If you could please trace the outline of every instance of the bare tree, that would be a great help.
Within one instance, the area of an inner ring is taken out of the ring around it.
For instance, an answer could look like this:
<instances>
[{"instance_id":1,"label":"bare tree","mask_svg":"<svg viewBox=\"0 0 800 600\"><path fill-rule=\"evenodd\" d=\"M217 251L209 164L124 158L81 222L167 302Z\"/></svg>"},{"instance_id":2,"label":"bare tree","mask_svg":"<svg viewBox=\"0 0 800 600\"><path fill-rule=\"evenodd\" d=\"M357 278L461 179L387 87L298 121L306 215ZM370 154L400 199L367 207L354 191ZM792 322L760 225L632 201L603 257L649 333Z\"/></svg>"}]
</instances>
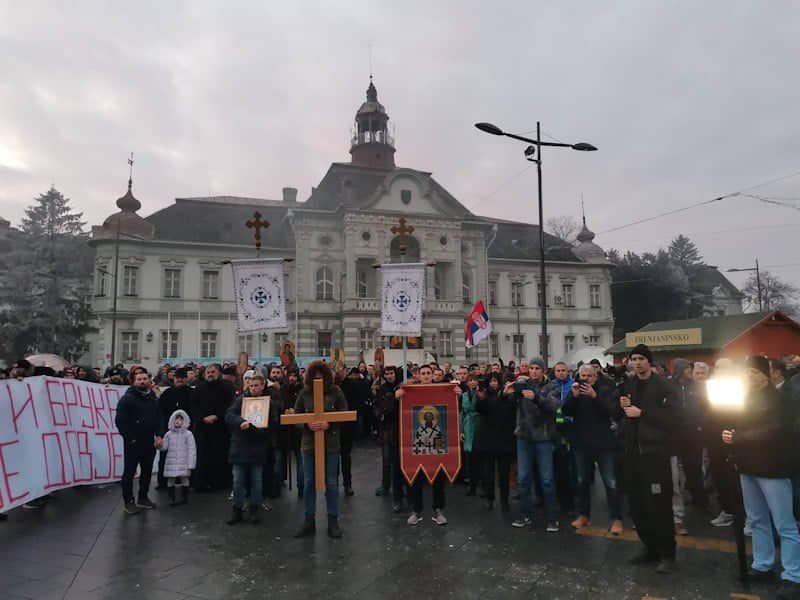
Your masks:
<instances>
[{"instance_id":1,"label":"bare tree","mask_svg":"<svg viewBox=\"0 0 800 600\"><path fill-rule=\"evenodd\" d=\"M791 314L796 312L798 300L800 296L800 289L779 279L768 271L760 271L760 298L763 311L780 310ZM759 302L759 283L754 272L744 284L742 291L750 307L758 310Z\"/></svg>"},{"instance_id":2,"label":"bare tree","mask_svg":"<svg viewBox=\"0 0 800 600\"><path fill-rule=\"evenodd\" d=\"M578 220L571 216L560 216L547 219L545 223L545 231L570 244L575 244L576 237L581 228Z\"/></svg>"}]
</instances>

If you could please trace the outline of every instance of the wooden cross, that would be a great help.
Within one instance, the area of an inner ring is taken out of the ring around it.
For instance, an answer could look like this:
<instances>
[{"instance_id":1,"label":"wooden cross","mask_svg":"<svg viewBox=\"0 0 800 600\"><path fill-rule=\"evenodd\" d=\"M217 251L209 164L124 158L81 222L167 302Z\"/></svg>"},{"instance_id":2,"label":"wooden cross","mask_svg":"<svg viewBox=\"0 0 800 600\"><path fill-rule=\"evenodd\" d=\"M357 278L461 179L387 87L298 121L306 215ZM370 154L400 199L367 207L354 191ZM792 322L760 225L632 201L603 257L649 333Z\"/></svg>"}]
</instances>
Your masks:
<instances>
[{"instance_id":1,"label":"wooden cross","mask_svg":"<svg viewBox=\"0 0 800 600\"><path fill-rule=\"evenodd\" d=\"M400 226L392 226L390 230L392 233L398 235L399 251L401 255L405 255L407 249L406 242L409 235L414 232L414 226L406 226L406 221L405 217L400 217L399 222Z\"/></svg>"},{"instance_id":2,"label":"wooden cross","mask_svg":"<svg viewBox=\"0 0 800 600\"><path fill-rule=\"evenodd\" d=\"M346 411L324 412L324 383L322 378L316 378L313 383L313 391L314 411L310 413L285 414L280 417L281 424L286 425L304 424L308 425L315 422L323 422L332 423L336 422L357 421L357 411ZM323 492L325 488L325 430L314 431L315 465L315 487L318 492Z\"/></svg>"},{"instance_id":3,"label":"wooden cross","mask_svg":"<svg viewBox=\"0 0 800 600\"><path fill-rule=\"evenodd\" d=\"M262 220L260 212L256 211L253 216L253 219L246 222L246 226L249 228L254 228L255 230L254 238L257 251L260 251L261 245L261 228L266 229L271 225L266 219Z\"/></svg>"}]
</instances>

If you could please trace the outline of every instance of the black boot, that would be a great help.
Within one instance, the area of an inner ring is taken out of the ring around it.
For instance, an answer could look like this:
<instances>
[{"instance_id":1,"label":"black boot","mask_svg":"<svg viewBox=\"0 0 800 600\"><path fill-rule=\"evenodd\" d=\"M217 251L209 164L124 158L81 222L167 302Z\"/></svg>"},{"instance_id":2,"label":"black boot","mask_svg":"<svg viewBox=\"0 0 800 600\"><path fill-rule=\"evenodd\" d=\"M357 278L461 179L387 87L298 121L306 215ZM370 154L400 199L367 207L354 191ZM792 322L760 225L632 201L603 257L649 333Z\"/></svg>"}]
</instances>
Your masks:
<instances>
[{"instance_id":1,"label":"black boot","mask_svg":"<svg viewBox=\"0 0 800 600\"><path fill-rule=\"evenodd\" d=\"M188 486L182 486L181 489L181 497L180 504L184 505L188 504L189 490Z\"/></svg>"},{"instance_id":2,"label":"black boot","mask_svg":"<svg viewBox=\"0 0 800 600\"><path fill-rule=\"evenodd\" d=\"M249 520L251 523L256 524L260 523L259 512L259 508L260 508L258 504L254 505L248 506Z\"/></svg>"},{"instance_id":3,"label":"black boot","mask_svg":"<svg viewBox=\"0 0 800 600\"><path fill-rule=\"evenodd\" d=\"M230 519L225 523L229 525L234 525L239 523L243 521L243 512L241 508L233 507L232 511L232 515Z\"/></svg>"},{"instance_id":4,"label":"black boot","mask_svg":"<svg viewBox=\"0 0 800 600\"><path fill-rule=\"evenodd\" d=\"M168 486L167 491L169 502L169 506L173 507L177 505L175 492L175 488L173 485L173 487L169 487Z\"/></svg>"},{"instance_id":5,"label":"black boot","mask_svg":"<svg viewBox=\"0 0 800 600\"><path fill-rule=\"evenodd\" d=\"M315 523L315 518L306 516L305 520L301 528L293 537L298 538L313 536L316 530Z\"/></svg>"},{"instance_id":6,"label":"black boot","mask_svg":"<svg viewBox=\"0 0 800 600\"><path fill-rule=\"evenodd\" d=\"M339 525L337 516L328 515L328 535L332 538L342 538L342 531Z\"/></svg>"}]
</instances>

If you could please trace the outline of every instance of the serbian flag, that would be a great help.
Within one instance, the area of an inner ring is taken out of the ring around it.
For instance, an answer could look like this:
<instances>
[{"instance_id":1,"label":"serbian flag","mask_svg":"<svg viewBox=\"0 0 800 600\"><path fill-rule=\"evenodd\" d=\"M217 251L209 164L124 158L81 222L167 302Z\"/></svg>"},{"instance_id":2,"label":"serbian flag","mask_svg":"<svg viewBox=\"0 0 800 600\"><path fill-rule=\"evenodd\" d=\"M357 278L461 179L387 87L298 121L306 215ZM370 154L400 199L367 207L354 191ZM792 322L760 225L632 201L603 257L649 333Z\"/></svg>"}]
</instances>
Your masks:
<instances>
[{"instance_id":1,"label":"serbian flag","mask_svg":"<svg viewBox=\"0 0 800 600\"><path fill-rule=\"evenodd\" d=\"M478 301L472 311L466 322L466 347L470 348L477 345L480 341L488 337L492 331L492 325L484 305L482 301Z\"/></svg>"},{"instance_id":2,"label":"serbian flag","mask_svg":"<svg viewBox=\"0 0 800 600\"><path fill-rule=\"evenodd\" d=\"M456 394L452 383L446 384L402 384L404 394L400 401L400 459L402 472L411 486L421 471L431 484L438 473L442 470L452 483L461 468L459 403L461 396Z\"/></svg>"}]
</instances>

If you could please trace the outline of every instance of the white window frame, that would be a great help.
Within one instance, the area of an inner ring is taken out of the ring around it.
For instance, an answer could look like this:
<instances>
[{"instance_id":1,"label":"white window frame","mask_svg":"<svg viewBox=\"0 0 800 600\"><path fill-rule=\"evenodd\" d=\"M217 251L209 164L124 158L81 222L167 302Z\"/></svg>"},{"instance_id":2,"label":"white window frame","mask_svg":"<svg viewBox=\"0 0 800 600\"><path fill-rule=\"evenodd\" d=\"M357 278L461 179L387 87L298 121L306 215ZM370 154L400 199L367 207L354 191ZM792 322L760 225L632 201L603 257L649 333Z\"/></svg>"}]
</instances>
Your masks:
<instances>
[{"instance_id":1,"label":"white window frame","mask_svg":"<svg viewBox=\"0 0 800 600\"><path fill-rule=\"evenodd\" d=\"M359 329L359 350L363 351L374 347L375 335L375 330L369 328Z\"/></svg>"},{"instance_id":2,"label":"white window frame","mask_svg":"<svg viewBox=\"0 0 800 600\"><path fill-rule=\"evenodd\" d=\"M357 269L356 276L356 294L358 298L369 298L369 287L367 273L364 269Z\"/></svg>"},{"instance_id":3,"label":"white window frame","mask_svg":"<svg viewBox=\"0 0 800 600\"><path fill-rule=\"evenodd\" d=\"M219 271L207 269L202 271L202 299L219 299Z\"/></svg>"},{"instance_id":4,"label":"white window frame","mask_svg":"<svg viewBox=\"0 0 800 600\"><path fill-rule=\"evenodd\" d=\"M587 336L588 340L588 344L586 345L593 346L600 346L600 335L589 335Z\"/></svg>"},{"instance_id":5,"label":"white window frame","mask_svg":"<svg viewBox=\"0 0 800 600\"><path fill-rule=\"evenodd\" d=\"M132 297L138 296L137 288L138 280L138 273L139 269L138 266L130 265L124 265L123 270L123 296Z\"/></svg>"},{"instance_id":6,"label":"white window frame","mask_svg":"<svg viewBox=\"0 0 800 600\"><path fill-rule=\"evenodd\" d=\"M490 280L488 283L488 288L487 293L488 299L487 299L490 306L497 306L497 280Z\"/></svg>"},{"instance_id":7,"label":"white window frame","mask_svg":"<svg viewBox=\"0 0 800 600\"><path fill-rule=\"evenodd\" d=\"M520 307L525 306L525 301L522 282L512 282L511 289L511 303L512 307Z\"/></svg>"},{"instance_id":8,"label":"white window frame","mask_svg":"<svg viewBox=\"0 0 800 600\"><path fill-rule=\"evenodd\" d=\"M316 300L333 300L334 289L333 270L328 265L324 265L316 270L315 279Z\"/></svg>"},{"instance_id":9,"label":"white window frame","mask_svg":"<svg viewBox=\"0 0 800 600\"><path fill-rule=\"evenodd\" d=\"M137 331L122 331L120 334L120 341L121 355L118 359L124 362L136 362L140 361L141 354L140 333Z\"/></svg>"},{"instance_id":10,"label":"white window frame","mask_svg":"<svg viewBox=\"0 0 800 600\"><path fill-rule=\"evenodd\" d=\"M318 356L323 357L329 356L332 348L333 340L333 332L328 330L324 331L317 330L317 346ZM322 336L327 336L328 340L327 347L322 342Z\"/></svg>"},{"instance_id":11,"label":"white window frame","mask_svg":"<svg viewBox=\"0 0 800 600\"><path fill-rule=\"evenodd\" d=\"M161 359L170 358L175 358L180 356L179 351L180 332L176 330L163 330L160 332L159 355Z\"/></svg>"},{"instance_id":12,"label":"white window frame","mask_svg":"<svg viewBox=\"0 0 800 600\"><path fill-rule=\"evenodd\" d=\"M471 276L469 272L463 270L462 275L462 301L464 304L471 305L473 300L472 289Z\"/></svg>"},{"instance_id":13,"label":"white window frame","mask_svg":"<svg viewBox=\"0 0 800 600\"><path fill-rule=\"evenodd\" d=\"M452 331L446 330L440 330L439 332L440 352L442 356L451 357L453 356L453 338Z\"/></svg>"},{"instance_id":14,"label":"white window frame","mask_svg":"<svg viewBox=\"0 0 800 600\"><path fill-rule=\"evenodd\" d=\"M575 335L564 335L564 354L571 352L575 350Z\"/></svg>"},{"instance_id":15,"label":"white window frame","mask_svg":"<svg viewBox=\"0 0 800 600\"><path fill-rule=\"evenodd\" d=\"M248 357L252 357L256 351L257 347L257 334L249 333L239 333L237 336L237 347L238 352L247 352Z\"/></svg>"},{"instance_id":16,"label":"white window frame","mask_svg":"<svg viewBox=\"0 0 800 600\"><path fill-rule=\"evenodd\" d=\"M561 290L562 292L562 297L563 305L568 308L575 306L574 299L574 285L571 283L564 283Z\"/></svg>"},{"instance_id":17,"label":"white window frame","mask_svg":"<svg viewBox=\"0 0 800 600\"><path fill-rule=\"evenodd\" d=\"M217 331L201 331L200 334L201 341L200 346L200 350L201 358L215 358L217 355L217 346L219 338L219 335Z\"/></svg>"},{"instance_id":18,"label":"white window frame","mask_svg":"<svg viewBox=\"0 0 800 600\"><path fill-rule=\"evenodd\" d=\"M490 355L492 358L496 358L500 356L499 341L499 335L496 333L491 333L489 337L489 343Z\"/></svg>"},{"instance_id":19,"label":"white window frame","mask_svg":"<svg viewBox=\"0 0 800 600\"><path fill-rule=\"evenodd\" d=\"M104 270L96 269L97 277L95 289L95 296L100 297L105 297L108 292L108 285L106 280L108 273Z\"/></svg>"},{"instance_id":20,"label":"white window frame","mask_svg":"<svg viewBox=\"0 0 800 600\"><path fill-rule=\"evenodd\" d=\"M589 287L590 304L590 308L601 308L601 288L600 284L590 284Z\"/></svg>"},{"instance_id":21,"label":"white window frame","mask_svg":"<svg viewBox=\"0 0 800 600\"><path fill-rule=\"evenodd\" d=\"M163 297L173 299L182 297L181 291L182 269L171 267L163 268Z\"/></svg>"},{"instance_id":22,"label":"white window frame","mask_svg":"<svg viewBox=\"0 0 800 600\"><path fill-rule=\"evenodd\" d=\"M513 333L512 336L512 343L513 355L515 358L522 359L526 356L525 349L525 333Z\"/></svg>"}]
</instances>

